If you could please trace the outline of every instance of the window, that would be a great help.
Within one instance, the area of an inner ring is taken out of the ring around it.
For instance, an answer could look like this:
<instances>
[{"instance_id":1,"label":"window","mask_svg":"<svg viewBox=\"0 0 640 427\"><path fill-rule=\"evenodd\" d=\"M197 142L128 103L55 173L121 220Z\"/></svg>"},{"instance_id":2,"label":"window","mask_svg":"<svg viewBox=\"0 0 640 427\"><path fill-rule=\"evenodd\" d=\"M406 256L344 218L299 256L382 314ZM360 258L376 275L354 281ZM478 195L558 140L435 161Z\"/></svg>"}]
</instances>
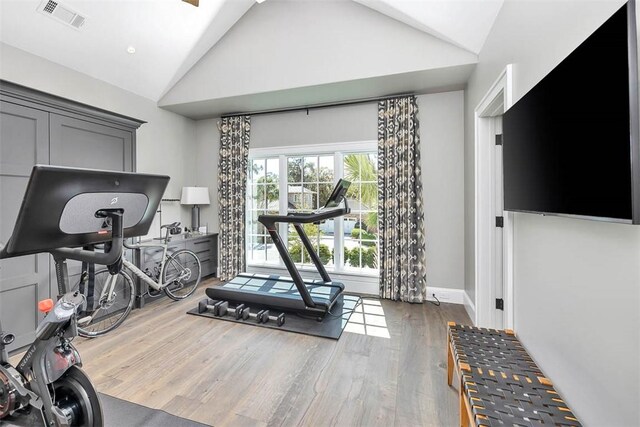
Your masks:
<instances>
[{"instance_id":1,"label":"window","mask_svg":"<svg viewBox=\"0 0 640 427\"><path fill-rule=\"evenodd\" d=\"M271 149L270 152L285 152L277 156L262 156L251 154L248 174L246 235L248 264L255 266L284 266L273 242L266 230L256 219L262 214L285 214L289 212L308 212L323 207L338 179L343 177L352 183L347 195L347 200L352 212L345 217L329 220L319 225L307 224L303 227L321 261L329 271L361 273L374 275L378 273L377 262L378 241L377 234L377 155L375 143L354 144L350 152L333 151L329 152L302 148ZM292 225L280 224L279 233L287 245L291 257L299 268L313 268L313 264Z\"/></svg>"},{"instance_id":2,"label":"window","mask_svg":"<svg viewBox=\"0 0 640 427\"><path fill-rule=\"evenodd\" d=\"M322 207L329 196L334 186L334 155L314 155L310 156L287 156L287 212L309 212ZM320 259L325 266L330 267L334 265L333 257L335 226L332 221L329 226L310 224L305 224L303 228L315 248ZM312 266L312 262L303 246L301 241L293 226L289 224L288 237L288 249L294 262L302 266Z\"/></svg>"},{"instance_id":3,"label":"window","mask_svg":"<svg viewBox=\"0 0 640 427\"><path fill-rule=\"evenodd\" d=\"M347 193L347 199L350 203L351 213L344 217L344 266L357 269L377 271L378 238L377 229L378 186L377 181L377 153L351 153L343 156L345 178L352 183Z\"/></svg>"},{"instance_id":4,"label":"window","mask_svg":"<svg viewBox=\"0 0 640 427\"><path fill-rule=\"evenodd\" d=\"M265 227L258 222L258 216L264 214L279 214L279 158L267 158L265 159L255 159L249 162L247 197L247 217L246 230L247 258L248 262L265 263L278 263L279 255Z\"/></svg>"}]
</instances>

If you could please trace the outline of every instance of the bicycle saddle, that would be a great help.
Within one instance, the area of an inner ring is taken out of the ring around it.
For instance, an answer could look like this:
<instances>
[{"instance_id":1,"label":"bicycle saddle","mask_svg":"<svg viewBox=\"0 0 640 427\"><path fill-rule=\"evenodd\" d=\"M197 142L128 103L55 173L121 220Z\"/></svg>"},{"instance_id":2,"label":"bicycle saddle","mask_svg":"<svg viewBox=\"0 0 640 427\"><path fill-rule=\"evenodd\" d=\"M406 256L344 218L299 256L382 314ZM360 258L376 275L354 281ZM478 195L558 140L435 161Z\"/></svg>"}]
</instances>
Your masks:
<instances>
[{"instance_id":1,"label":"bicycle saddle","mask_svg":"<svg viewBox=\"0 0 640 427\"><path fill-rule=\"evenodd\" d=\"M162 225L161 228L175 228L179 226L180 224L180 222L174 222L174 223Z\"/></svg>"},{"instance_id":2,"label":"bicycle saddle","mask_svg":"<svg viewBox=\"0 0 640 427\"><path fill-rule=\"evenodd\" d=\"M162 225L161 228L167 228L169 232L169 234L175 235L176 234L180 234L183 230L179 227L180 223L181 222L174 222L174 223Z\"/></svg>"}]
</instances>

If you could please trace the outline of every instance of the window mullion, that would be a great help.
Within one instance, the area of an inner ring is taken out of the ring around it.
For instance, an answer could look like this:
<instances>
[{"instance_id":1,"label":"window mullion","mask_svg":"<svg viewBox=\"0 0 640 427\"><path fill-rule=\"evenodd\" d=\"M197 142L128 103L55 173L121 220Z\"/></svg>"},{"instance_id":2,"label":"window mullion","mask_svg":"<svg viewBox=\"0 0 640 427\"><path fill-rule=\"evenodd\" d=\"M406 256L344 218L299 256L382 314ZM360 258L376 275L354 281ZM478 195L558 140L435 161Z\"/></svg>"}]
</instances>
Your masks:
<instances>
[{"instance_id":1,"label":"window mullion","mask_svg":"<svg viewBox=\"0 0 640 427\"><path fill-rule=\"evenodd\" d=\"M247 172L247 176L252 178L248 182L248 187L246 194L245 202L247 206L245 210L245 230L249 230L249 232L245 234L245 255L246 259L253 259L252 247L251 242L253 235L253 231L249 224L251 224L253 215L252 210L254 209L253 204L253 176L251 171L253 163L253 159L250 158L248 162Z\"/></svg>"},{"instance_id":2,"label":"window mullion","mask_svg":"<svg viewBox=\"0 0 640 427\"><path fill-rule=\"evenodd\" d=\"M279 176L279 213L286 216L288 208L288 163L287 156L283 155L279 155L279 167L280 171ZM283 243L288 247L288 224L278 224L279 230ZM278 262L279 266L284 266L284 262L280 256Z\"/></svg>"},{"instance_id":3,"label":"window mullion","mask_svg":"<svg viewBox=\"0 0 640 427\"><path fill-rule=\"evenodd\" d=\"M336 272L342 271L344 264L344 222L343 215L334 219L334 268ZM343 175L344 177L343 153L337 151L334 155L334 186Z\"/></svg>"}]
</instances>

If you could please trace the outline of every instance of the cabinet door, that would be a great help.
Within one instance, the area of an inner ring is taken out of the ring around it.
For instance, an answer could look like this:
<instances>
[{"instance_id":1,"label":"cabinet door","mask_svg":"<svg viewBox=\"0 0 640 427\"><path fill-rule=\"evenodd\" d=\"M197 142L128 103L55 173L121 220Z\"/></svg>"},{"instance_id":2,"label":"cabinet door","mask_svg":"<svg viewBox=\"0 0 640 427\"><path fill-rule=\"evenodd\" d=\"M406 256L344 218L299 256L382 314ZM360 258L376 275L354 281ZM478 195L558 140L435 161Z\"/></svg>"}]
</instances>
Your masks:
<instances>
[{"instance_id":1,"label":"cabinet door","mask_svg":"<svg viewBox=\"0 0 640 427\"><path fill-rule=\"evenodd\" d=\"M51 165L55 165L122 171L133 171L133 139L132 132L56 114L50 114Z\"/></svg>"},{"instance_id":2,"label":"cabinet door","mask_svg":"<svg viewBox=\"0 0 640 427\"><path fill-rule=\"evenodd\" d=\"M1 100L0 105L0 242L6 243L10 238L30 175L32 167L37 163L49 164L49 132L48 113L43 111L7 102ZM49 254L39 254L0 260L0 323L3 330L16 335L16 341L8 348L11 350L27 345L35 338L35 331L39 318L36 304L39 300L51 297L49 290Z\"/></svg>"},{"instance_id":3,"label":"cabinet door","mask_svg":"<svg viewBox=\"0 0 640 427\"><path fill-rule=\"evenodd\" d=\"M133 171L133 139L132 132L123 130L78 119L51 113L50 118L50 139L51 165L122 171ZM73 286L79 279L82 266L78 261L68 260L69 283ZM52 277L52 294L57 295L58 290L53 267L51 271ZM96 266L96 272L103 267Z\"/></svg>"},{"instance_id":4,"label":"cabinet door","mask_svg":"<svg viewBox=\"0 0 640 427\"><path fill-rule=\"evenodd\" d=\"M201 277L209 276L215 272L214 263L214 258L215 254L213 247L214 236L207 236L205 237L192 240L187 243L187 248L195 253L199 260L201 265Z\"/></svg>"}]
</instances>

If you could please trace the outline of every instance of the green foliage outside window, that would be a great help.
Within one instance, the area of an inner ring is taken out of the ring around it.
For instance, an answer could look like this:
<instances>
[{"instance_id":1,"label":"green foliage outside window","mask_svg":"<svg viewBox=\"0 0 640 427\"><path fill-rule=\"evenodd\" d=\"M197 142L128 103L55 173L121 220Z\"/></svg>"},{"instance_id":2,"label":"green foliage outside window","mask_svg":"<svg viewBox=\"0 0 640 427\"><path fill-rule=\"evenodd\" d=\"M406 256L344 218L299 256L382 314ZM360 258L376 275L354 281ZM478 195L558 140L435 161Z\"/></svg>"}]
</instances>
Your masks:
<instances>
[{"instance_id":1,"label":"green foliage outside window","mask_svg":"<svg viewBox=\"0 0 640 427\"><path fill-rule=\"evenodd\" d=\"M344 255L345 263L348 262L351 267L362 268L362 267L377 268L377 248L375 245L368 248L362 247L358 247L351 249L344 247ZM362 260L360 260L360 249L362 252Z\"/></svg>"},{"instance_id":2,"label":"green foliage outside window","mask_svg":"<svg viewBox=\"0 0 640 427\"><path fill-rule=\"evenodd\" d=\"M302 263L302 254L304 249L304 258L306 262L310 262L309 253L303 247L302 242L298 239L294 240L290 240L289 247L289 252L292 259L295 263ZM314 247L323 265L327 265L333 258L332 252L327 245L321 243L318 252L318 245L315 243Z\"/></svg>"},{"instance_id":3,"label":"green foliage outside window","mask_svg":"<svg viewBox=\"0 0 640 427\"><path fill-rule=\"evenodd\" d=\"M362 245L367 246L375 246L376 243L373 241L377 240L377 235L358 228L354 228L351 233L351 237L355 239L362 239ZM370 239L372 241L366 241Z\"/></svg>"}]
</instances>

